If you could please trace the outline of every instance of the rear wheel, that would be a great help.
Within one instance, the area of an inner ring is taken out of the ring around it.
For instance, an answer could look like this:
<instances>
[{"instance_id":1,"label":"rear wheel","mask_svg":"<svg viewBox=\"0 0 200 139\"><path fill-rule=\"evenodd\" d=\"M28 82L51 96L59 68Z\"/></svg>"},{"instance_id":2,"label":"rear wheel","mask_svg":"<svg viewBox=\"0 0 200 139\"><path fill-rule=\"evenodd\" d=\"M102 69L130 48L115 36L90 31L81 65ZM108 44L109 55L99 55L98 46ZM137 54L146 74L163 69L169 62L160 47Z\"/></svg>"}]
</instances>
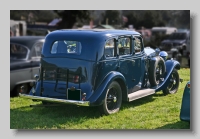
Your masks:
<instances>
[{"instance_id":1,"label":"rear wheel","mask_svg":"<svg viewBox=\"0 0 200 139\"><path fill-rule=\"evenodd\" d=\"M27 83L22 83L24 84L20 84L15 87L14 92L13 90L14 95L18 96L20 94L18 93L25 94L29 94L30 89L30 85ZM23 85L23 89L22 91L22 87Z\"/></svg>"},{"instance_id":2,"label":"rear wheel","mask_svg":"<svg viewBox=\"0 0 200 139\"><path fill-rule=\"evenodd\" d=\"M120 85L115 81L113 81L109 86L107 91L106 94L105 98L102 105L100 106L99 106L101 114L109 115L114 113L118 112L121 106L122 100L122 93Z\"/></svg>"},{"instance_id":3,"label":"rear wheel","mask_svg":"<svg viewBox=\"0 0 200 139\"><path fill-rule=\"evenodd\" d=\"M177 92L178 91L179 83L179 75L177 70L175 69L174 69L171 76L170 82L167 88L163 90L163 92L165 95L169 94L173 94Z\"/></svg>"}]
</instances>

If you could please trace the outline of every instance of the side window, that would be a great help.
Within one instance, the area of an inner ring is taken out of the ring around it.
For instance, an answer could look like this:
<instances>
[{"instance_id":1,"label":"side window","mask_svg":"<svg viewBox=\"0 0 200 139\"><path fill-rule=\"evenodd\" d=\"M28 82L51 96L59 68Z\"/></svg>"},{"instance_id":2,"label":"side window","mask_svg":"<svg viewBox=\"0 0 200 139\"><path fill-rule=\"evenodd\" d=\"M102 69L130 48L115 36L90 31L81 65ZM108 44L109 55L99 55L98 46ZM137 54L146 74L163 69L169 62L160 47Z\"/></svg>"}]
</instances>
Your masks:
<instances>
[{"instance_id":1,"label":"side window","mask_svg":"<svg viewBox=\"0 0 200 139\"><path fill-rule=\"evenodd\" d=\"M32 57L41 57L41 55L43 44L42 42L38 42L34 45L33 50Z\"/></svg>"},{"instance_id":2,"label":"side window","mask_svg":"<svg viewBox=\"0 0 200 139\"><path fill-rule=\"evenodd\" d=\"M125 55L130 54L131 50L130 52L130 38L128 37L122 37L124 38L119 38L118 41L118 45L119 55Z\"/></svg>"},{"instance_id":3,"label":"side window","mask_svg":"<svg viewBox=\"0 0 200 139\"><path fill-rule=\"evenodd\" d=\"M80 54L81 52L81 47L82 49L81 44L81 43L77 41L73 41L63 40L61 41L55 41L52 46L51 50L51 54L65 53L68 54Z\"/></svg>"},{"instance_id":4,"label":"side window","mask_svg":"<svg viewBox=\"0 0 200 139\"><path fill-rule=\"evenodd\" d=\"M135 53L141 52L142 47L142 43L141 38L137 37L134 37L134 42L133 40L134 48Z\"/></svg>"},{"instance_id":5,"label":"side window","mask_svg":"<svg viewBox=\"0 0 200 139\"><path fill-rule=\"evenodd\" d=\"M115 44L114 46L115 42L114 44L114 39L111 39L107 41L104 48L104 53L105 57L114 57L115 55L114 48Z\"/></svg>"},{"instance_id":6,"label":"side window","mask_svg":"<svg viewBox=\"0 0 200 139\"><path fill-rule=\"evenodd\" d=\"M10 58L13 59L25 59L27 57L28 49L25 47L18 44L10 44Z\"/></svg>"}]
</instances>

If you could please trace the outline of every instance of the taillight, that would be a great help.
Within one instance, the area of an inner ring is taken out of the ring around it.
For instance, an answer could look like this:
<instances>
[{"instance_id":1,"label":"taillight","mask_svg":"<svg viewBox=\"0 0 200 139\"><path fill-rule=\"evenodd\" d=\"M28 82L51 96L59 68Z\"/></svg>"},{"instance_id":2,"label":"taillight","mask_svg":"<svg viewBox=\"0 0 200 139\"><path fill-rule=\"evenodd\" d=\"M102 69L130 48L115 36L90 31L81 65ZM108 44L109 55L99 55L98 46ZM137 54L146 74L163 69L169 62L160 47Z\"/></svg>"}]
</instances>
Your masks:
<instances>
[{"instance_id":1,"label":"taillight","mask_svg":"<svg viewBox=\"0 0 200 139\"><path fill-rule=\"evenodd\" d=\"M78 83L79 81L79 76L77 75L75 76L73 76L73 81L74 83Z\"/></svg>"},{"instance_id":2,"label":"taillight","mask_svg":"<svg viewBox=\"0 0 200 139\"><path fill-rule=\"evenodd\" d=\"M190 88L190 83L189 84L188 82L187 87Z\"/></svg>"}]
</instances>

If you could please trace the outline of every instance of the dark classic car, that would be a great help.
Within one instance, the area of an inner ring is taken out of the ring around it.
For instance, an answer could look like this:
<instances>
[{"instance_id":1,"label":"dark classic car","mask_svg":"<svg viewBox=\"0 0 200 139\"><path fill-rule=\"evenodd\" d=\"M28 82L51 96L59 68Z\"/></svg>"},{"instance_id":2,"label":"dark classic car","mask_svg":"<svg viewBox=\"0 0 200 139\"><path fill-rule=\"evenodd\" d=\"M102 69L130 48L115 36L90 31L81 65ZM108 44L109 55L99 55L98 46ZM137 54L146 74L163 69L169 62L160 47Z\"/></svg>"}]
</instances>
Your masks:
<instances>
[{"instance_id":1,"label":"dark classic car","mask_svg":"<svg viewBox=\"0 0 200 139\"><path fill-rule=\"evenodd\" d=\"M182 100L180 114L180 119L181 121L185 121L190 122L190 101L191 103L190 98L190 81L188 81L185 86L182 98Z\"/></svg>"},{"instance_id":2,"label":"dark classic car","mask_svg":"<svg viewBox=\"0 0 200 139\"><path fill-rule=\"evenodd\" d=\"M188 53L190 53L190 31L186 30L182 30L184 31L178 31L173 33L166 39L162 41L160 47L158 47L162 50L167 52L168 54L168 58L173 58L179 60L180 60L181 56L187 56L188 58Z\"/></svg>"},{"instance_id":3,"label":"dark classic car","mask_svg":"<svg viewBox=\"0 0 200 139\"><path fill-rule=\"evenodd\" d=\"M16 95L18 95L21 91L21 90L22 85L24 90L23 92L28 94L31 88L30 83L31 83L35 80L34 77L35 74L39 74L39 67L41 55L41 52L44 41L45 36L36 37L38 36L20 36L18 37L11 37L10 40L10 88L11 96Z\"/></svg>"},{"instance_id":4,"label":"dark classic car","mask_svg":"<svg viewBox=\"0 0 200 139\"><path fill-rule=\"evenodd\" d=\"M161 53L158 49L144 48L142 36L138 32L123 30L59 30L49 33L46 37L42 53L40 72L35 81L29 94L20 94L21 97L43 102L43 104L50 103L58 103L71 104L83 106L98 106L101 113L107 115L115 113L119 111L123 101L129 102L155 93L162 90L164 94L169 94L176 93L179 86L179 75L177 71L180 69L180 65L178 61L166 59L167 53L162 51Z\"/></svg>"}]
</instances>

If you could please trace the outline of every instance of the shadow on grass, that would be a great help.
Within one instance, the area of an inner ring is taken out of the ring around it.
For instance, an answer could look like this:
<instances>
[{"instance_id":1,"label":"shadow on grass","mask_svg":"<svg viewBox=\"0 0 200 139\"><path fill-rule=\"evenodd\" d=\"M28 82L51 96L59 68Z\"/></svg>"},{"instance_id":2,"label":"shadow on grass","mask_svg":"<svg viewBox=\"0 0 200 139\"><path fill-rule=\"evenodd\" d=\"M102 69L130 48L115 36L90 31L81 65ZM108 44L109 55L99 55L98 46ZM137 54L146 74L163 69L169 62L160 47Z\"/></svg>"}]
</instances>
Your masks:
<instances>
[{"instance_id":1,"label":"shadow on grass","mask_svg":"<svg viewBox=\"0 0 200 139\"><path fill-rule=\"evenodd\" d=\"M123 102L121 108L122 109L126 109L127 108L141 106L141 105L149 103L155 100L156 99L158 99L154 97L155 94L148 96L135 100L131 102Z\"/></svg>"},{"instance_id":2,"label":"shadow on grass","mask_svg":"<svg viewBox=\"0 0 200 139\"><path fill-rule=\"evenodd\" d=\"M77 125L81 124L90 120L95 119L102 117L100 113L99 112L98 107L89 107L70 105L62 105L58 106L40 107L42 103L38 104L37 104L33 107L27 106L18 108L10 109L10 128L13 129L38 129L36 128L43 129L54 129L52 128L61 129L70 129L70 126ZM136 107L153 101L158 98L152 96L147 96L143 98L141 98L132 102L123 102L121 108L122 110L128 108L132 107Z\"/></svg>"},{"instance_id":3,"label":"shadow on grass","mask_svg":"<svg viewBox=\"0 0 200 139\"><path fill-rule=\"evenodd\" d=\"M158 129L170 129L168 130L174 129L178 129L176 130L181 129L187 129L191 131L192 131L191 127L189 122L181 121L179 121L177 122L165 125L161 127L155 128Z\"/></svg>"},{"instance_id":4,"label":"shadow on grass","mask_svg":"<svg viewBox=\"0 0 200 139\"><path fill-rule=\"evenodd\" d=\"M14 109L10 109L10 129L35 129L40 128L49 129L56 128L60 129L65 128L70 128L70 125L77 125L90 119L95 119L100 117L100 115L97 109L97 107L80 107L72 105L59 105L61 106L43 107L32 107L26 106L28 107L22 107ZM39 104L35 106L39 106L41 104ZM65 127L60 127L64 125Z\"/></svg>"}]
</instances>

